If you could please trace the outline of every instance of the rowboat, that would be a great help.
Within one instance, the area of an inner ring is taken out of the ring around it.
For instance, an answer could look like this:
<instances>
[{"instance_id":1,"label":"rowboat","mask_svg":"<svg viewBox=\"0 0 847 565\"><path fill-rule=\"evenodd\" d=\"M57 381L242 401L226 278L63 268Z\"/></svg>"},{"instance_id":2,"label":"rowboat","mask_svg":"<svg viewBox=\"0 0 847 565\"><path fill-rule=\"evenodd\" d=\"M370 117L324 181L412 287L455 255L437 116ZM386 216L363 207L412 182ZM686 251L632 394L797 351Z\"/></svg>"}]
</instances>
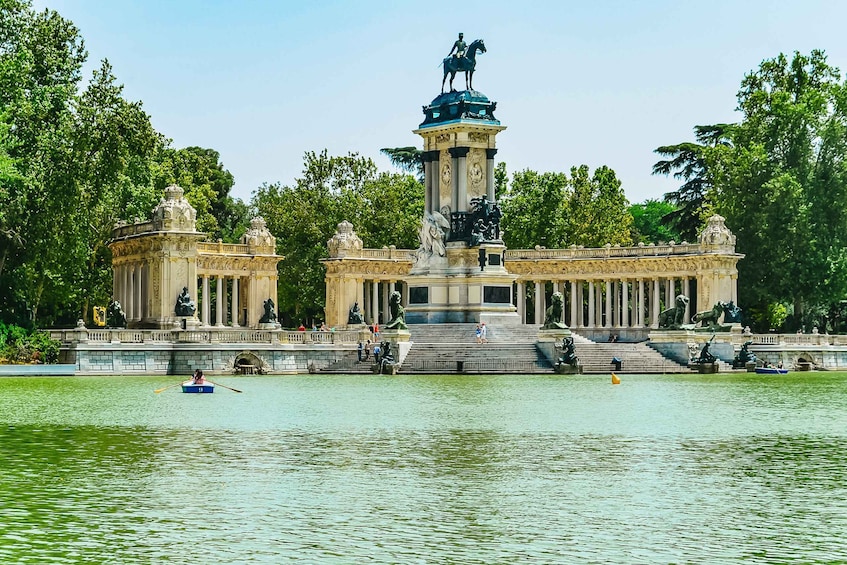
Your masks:
<instances>
[{"instance_id":1,"label":"rowboat","mask_svg":"<svg viewBox=\"0 0 847 565\"><path fill-rule=\"evenodd\" d=\"M754 372L761 374L786 374L790 371L784 368L768 367L757 367Z\"/></svg>"},{"instance_id":2,"label":"rowboat","mask_svg":"<svg viewBox=\"0 0 847 565\"><path fill-rule=\"evenodd\" d=\"M182 383L182 393L214 393L215 384L206 381L199 383L195 383L194 380L189 380Z\"/></svg>"}]
</instances>

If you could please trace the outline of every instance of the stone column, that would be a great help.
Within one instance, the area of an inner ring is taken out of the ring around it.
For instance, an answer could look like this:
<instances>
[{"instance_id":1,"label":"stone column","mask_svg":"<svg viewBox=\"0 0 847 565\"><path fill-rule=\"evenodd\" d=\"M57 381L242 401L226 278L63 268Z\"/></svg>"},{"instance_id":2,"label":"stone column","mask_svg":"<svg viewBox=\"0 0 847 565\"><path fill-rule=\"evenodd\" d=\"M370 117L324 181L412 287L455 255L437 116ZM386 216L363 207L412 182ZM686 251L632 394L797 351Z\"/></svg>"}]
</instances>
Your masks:
<instances>
[{"instance_id":1,"label":"stone column","mask_svg":"<svg viewBox=\"0 0 847 565\"><path fill-rule=\"evenodd\" d=\"M432 177L432 164L431 151L427 151L422 153L422 158L424 170L425 205L425 212L430 212L433 210L432 193L433 178Z\"/></svg>"},{"instance_id":2,"label":"stone column","mask_svg":"<svg viewBox=\"0 0 847 565\"><path fill-rule=\"evenodd\" d=\"M202 308L202 321L204 325L208 327L211 326L211 318L210 292L209 275L203 275L202 280L203 289Z\"/></svg>"},{"instance_id":3,"label":"stone column","mask_svg":"<svg viewBox=\"0 0 847 565\"><path fill-rule=\"evenodd\" d=\"M613 296L612 291L612 284L611 280L605 280L606 294L605 313L606 317L604 325L607 328L611 326L612 318L612 300Z\"/></svg>"},{"instance_id":4,"label":"stone column","mask_svg":"<svg viewBox=\"0 0 847 565\"><path fill-rule=\"evenodd\" d=\"M486 174L487 195L488 201L495 202L495 177L494 172L495 168L494 163L494 158L497 152L497 149L490 148L486 150L486 165L487 163Z\"/></svg>"},{"instance_id":5,"label":"stone column","mask_svg":"<svg viewBox=\"0 0 847 565\"><path fill-rule=\"evenodd\" d=\"M543 290L542 283L536 280L534 283L534 290L535 320L535 324L539 325L544 323L543 317L544 313L542 309L543 307Z\"/></svg>"},{"instance_id":6,"label":"stone column","mask_svg":"<svg viewBox=\"0 0 847 565\"><path fill-rule=\"evenodd\" d=\"M453 147L448 150L452 158L454 167L453 170L454 174L455 204L454 211L467 211L467 165L466 158L470 148L468 147Z\"/></svg>"},{"instance_id":7,"label":"stone column","mask_svg":"<svg viewBox=\"0 0 847 565\"><path fill-rule=\"evenodd\" d=\"M660 310L660 301L661 283L660 279L652 279L653 293L651 321L651 328L658 328L658 321Z\"/></svg>"},{"instance_id":8,"label":"stone column","mask_svg":"<svg viewBox=\"0 0 847 565\"><path fill-rule=\"evenodd\" d=\"M517 288L516 293L516 306L520 324L526 324L526 296L525 283L522 281L516 281Z\"/></svg>"},{"instance_id":9,"label":"stone column","mask_svg":"<svg viewBox=\"0 0 847 565\"><path fill-rule=\"evenodd\" d=\"M665 281L665 308L669 308L673 306L675 297L674 294L674 279L670 277Z\"/></svg>"},{"instance_id":10,"label":"stone column","mask_svg":"<svg viewBox=\"0 0 847 565\"><path fill-rule=\"evenodd\" d=\"M738 304L737 289L737 274L731 274L731 299L736 305Z\"/></svg>"},{"instance_id":11,"label":"stone column","mask_svg":"<svg viewBox=\"0 0 847 565\"><path fill-rule=\"evenodd\" d=\"M383 319L380 323L384 324L390 321L389 297L390 291L390 281L385 281L383 285L383 295L382 297L383 301L382 305Z\"/></svg>"},{"instance_id":12,"label":"stone column","mask_svg":"<svg viewBox=\"0 0 847 565\"><path fill-rule=\"evenodd\" d=\"M142 290L143 282L143 265L137 265L136 268L135 297L135 310L133 319L136 321L140 321L142 317L142 311L144 303Z\"/></svg>"},{"instance_id":13,"label":"stone column","mask_svg":"<svg viewBox=\"0 0 847 565\"><path fill-rule=\"evenodd\" d=\"M593 328L595 325L595 294L594 281L589 279L588 284L588 315L587 326Z\"/></svg>"},{"instance_id":14,"label":"stone column","mask_svg":"<svg viewBox=\"0 0 847 565\"><path fill-rule=\"evenodd\" d=\"M372 324L378 322L379 304L379 281L374 279L371 283L371 318L370 323Z\"/></svg>"},{"instance_id":15,"label":"stone column","mask_svg":"<svg viewBox=\"0 0 847 565\"><path fill-rule=\"evenodd\" d=\"M232 320L232 327L239 327L239 321L238 323L239 315L239 302L238 298L239 286L239 277L232 277L232 296L231 300Z\"/></svg>"},{"instance_id":16,"label":"stone column","mask_svg":"<svg viewBox=\"0 0 847 565\"><path fill-rule=\"evenodd\" d=\"M689 277L684 277L682 283L683 287L682 294L689 298L689 303L686 304L684 316L683 323L688 324L690 323L690 294Z\"/></svg>"},{"instance_id":17,"label":"stone column","mask_svg":"<svg viewBox=\"0 0 847 565\"><path fill-rule=\"evenodd\" d=\"M121 266L113 266L113 285L111 298L114 300L116 299L120 301L120 288Z\"/></svg>"},{"instance_id":18,"label":"stone column","mask_svg":"<svg viewBox=\"0 0 847 565\"><path fill-rule=\"evenodd\" d=\"M570 308L571 312L570 323L570 327L578 327L579 323L579 319L577 313L578 298L577 295L577 280L571 280L571 301Z\"/></svg>"},{"instance_id":19,"label":"stone column","mask_svg":"<svg viewBox=\"0 0 847 565\"><path fill-rule=\"evenodd\" d=\"M221 327L224 325L224 292L223 277L217 275L216 280L217 285L216 310L216 326Z\"/></svg>"},{"instance_id":20,"label":"stone column","mask_svg":"<svg viewBox=\"0 0 847 565\"><path fill-rule=\"evenodd\" d=\"M134 265L131 265L128 270L127 302L125 311L127 320L128 323L135 319L135 282L136 274Z\"/></svg>"},{"instance_id":21,"label":"stone column","mask_svg":"<svg viewBox=\"0 0 847 565\"><path fill-rule=\"evenodd\" d=\"M430 155L430 183L429 187L431 211L440 211L440 151L436 150L428 152Z\"/></svg>"},{"instance_id":22,"label":"stone column","mask_svg":"<svg viewBox=\"0 0 847 565\"><path fill-rule=\"evenodd\" d=\"M645 290L644 279L640 278L638 281L637 318L636 326L640 328L644 328L645 316Z\"/></svg>"},{"instance_id":23,"label":"stone column","mask_svg":"<svg viewBox=\"0 0 847 565\"><path fill-rule=\"evenodd\" d=\"M620 326L623 328L629 328L629 313L628 280L620 280L621 294L621 305L620 309L621 317L621 321Z\"/></svg>"}]
</instances>

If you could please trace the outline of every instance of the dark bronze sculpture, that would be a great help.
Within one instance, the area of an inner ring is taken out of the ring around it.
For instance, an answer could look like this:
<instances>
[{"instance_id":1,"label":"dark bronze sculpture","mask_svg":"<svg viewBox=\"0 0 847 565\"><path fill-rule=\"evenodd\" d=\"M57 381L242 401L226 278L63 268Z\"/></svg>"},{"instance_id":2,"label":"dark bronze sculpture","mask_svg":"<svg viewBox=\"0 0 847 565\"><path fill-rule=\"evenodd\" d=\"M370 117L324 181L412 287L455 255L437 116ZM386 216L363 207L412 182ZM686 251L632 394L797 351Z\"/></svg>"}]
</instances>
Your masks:
<instances>
[{"instance_id":1,"label":"dark bronze sculpture","mask_svg":"<svg viewBox=\"0 0 847 565\"><path fill-rule=\"evenodd\" d=\"M552 329L566 329L567 325L562 322L563 316L563 306L564 302L562 293L558 292L554 292L551 299L551 304L546 310L544 323L541 329L545 330Z\"/></svg>"},{"instance_id":2,"label":"dark bronze sculpture","mask_svg":"<svg viewBox=\"0 0 847 565\"><path fill-rule=\"evenodd\" d=\"M385 374L398 374L399 366L391 352L391 344L387 341L382 341L379 346L380 350L379 356L375 355L374 360L375 362L372 369L374 373Z\"/></svg>"},{"instance_id":3,"label":"dark bronze sculpture","mask_svg":"<svg viewBox=\"0 0 847 565\"><path fill-rule=\"evenodd\" d=\"M451 51L443 61L444 74L442 82L442 95L444 92L444 87L448 74L450 74L450 90L453 91L453 81L457 72L465 72L466 84L466 90L472 90L472 79L476 63L476 52L486 53L486 48L482 39L475 40L468 46L466 51L463 50L464 42L460 33L460 38L455 42ZM455 49L456 56L452 55Z\"/></svg>"},{"instance_id":4,"label":"dark bronze sculpture","mask_svg":"<svg viewBox=\"0 0 847 565\"><path fill-rule=\"evenodd\" d=\"M348 325L361 325L365 324L363 315L360 310L358 302L356 301L351 309L350 309L348 317Z\"/></svg>"},{"instance_id":5,"label":"dark bronze sculpture","mask_svg":"<svg viewBox=\"0 0 847 565\"><path fill-rule=\"evenodd\" d=\"M406 329L408 328L405 322L405 310L401 304L401 294L397 291L393 291L389 297L389 307L391 318L389 322L385 324L384 329Z\"/></svg>"},{"instance_id":6,"label":"dark bronze sculpture","mask_svg":"<svg viewBox=\"0 0 847 565\"><path fill-rule=\"evenodd\" d=\"M675 300L675 306L662 311L659 316L659 320L658 322L659 328L666 329L679 329L683 326L685 310L689 303L689 297L679 294Z\"/></svg>"},{"instance_id":7,"label":"dark bronze sculpture","mask_svg":"<svg viewBox=\"0 0 847 565\"><path fill-rule=\"evenodd\" d=\"M732 300L726 303L720 302L718 303L722 305L724 314L724 318L723 322L726 324L733 323L741 323L741 315L742 309L739 307Z\"/></svg>"},{"instance_id":8,"label":"dark bronze sculpture","mask_svg":"<svg viewBox=\"0 0 847 565\"><path fill-rule=\"evenodd\" d=\"M756 355L749 351L749 347L753 342L751 340L746 342L742 345L741 349L734 359L732 364L733 368L745 368L750 363L756 363L758 359Z\"/></svg>"},{"instance_id":9,"label":"dark bronze sculpture","mask_svg":"<svg viewBox=\"0 0 847 565\"><path fill-rule=\"evenodd\" d=\"M699 356L693 360L693 363L698 364L714 364L717 359L714 355L710 353L709 349L715 337L715 334L713 334L709 341L705 343L703 347L700 352Z\"/></svg>"},{"instance_id":10,"label":"dark bronze sculpture","mask_svg":"<svg viewBox=\"0 0 847 565\"><path fill-rule=\"evenodd\" d=\"M276 323L277 319L274 302L272 298L268 298L263 304L264 312L263 316L260 318L259 323Z\"/></svg>"},{"instance_id":11,"label":"dark bronze sculpture","mask_svg":"<svg viewBox=\"0 0 847 565\"><path fill-rule=\"evenodd\" d=\"M183 287L182 291L178 296L175 307L175 313L177 316L184 317L193 316L196 311L196 304L190 297L187 287Z\"/></svg>"},{"instance_id":12,"label":"dark bronze sculpture","mask_svg":"<svg viewBox=\"0 0 847 565\"><path fill-rule=\"evenodd\" d=\"M453 224L451 228L450 240L466 240L471 248L485 242L495 242L500 241L500 220L503 215L498 203L488 200L487 195L470 199L470 212L459 212L452 215Z\"/></svg>"},{"instance_id":13,"label":"dark bronze sculpture","mask_svg":"<svg viewBox=\"0 0 847 565\"><path fill-rule=\"evenodd\" d=\"M125 328L127 324L126 316L118 300L112 300L109 304L107 310L107 323L109 327L118 328Z\"/></svg>"},{"instance_id":14,"label":"dark bronze sculpture","mask_svg":"<svg viewBox=\"0 0 847 565\"><path fill-rule=\"evenodd\" d=\"M563 339L562 350L562 357L558 360L558 364L564 364L574 366L579 365L579 360L575 353L575 347L573 337L567 337Z\"/></svg>"},{"instance_id":15,"label":"dark bronze sculpture","mask_svg":"<svg viewBox=\"0 0 847 565\"><path fill-rule=\"evenodd\" d=\"M720 317L724 312L724 304L722 301L718 301L710 310L702 311L697 313L692 317L692 321L696 323L701 323L703 327L709 327L714 328L718 326L718 321Z\"/></svg>"}]
</instances>

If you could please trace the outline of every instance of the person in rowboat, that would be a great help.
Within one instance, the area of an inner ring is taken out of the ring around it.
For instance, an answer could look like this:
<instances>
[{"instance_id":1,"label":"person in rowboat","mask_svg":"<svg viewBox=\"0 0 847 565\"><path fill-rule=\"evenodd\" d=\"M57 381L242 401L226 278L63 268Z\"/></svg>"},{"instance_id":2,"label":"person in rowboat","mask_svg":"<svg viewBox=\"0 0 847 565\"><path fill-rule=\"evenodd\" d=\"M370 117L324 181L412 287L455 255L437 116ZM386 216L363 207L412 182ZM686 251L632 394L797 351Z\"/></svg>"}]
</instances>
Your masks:
<instances>
[{"instance_id":1,"label":"person in rowboat","mask_svg":"<svg viewBox=\"0 0 847 565\"><path fill-rule=\"evenodd\" d=\"M195 384L204 384L205 380L203 371L199 369L195 369L195 371L192 380L194 385Z\"/></svg>"}]
</instances>

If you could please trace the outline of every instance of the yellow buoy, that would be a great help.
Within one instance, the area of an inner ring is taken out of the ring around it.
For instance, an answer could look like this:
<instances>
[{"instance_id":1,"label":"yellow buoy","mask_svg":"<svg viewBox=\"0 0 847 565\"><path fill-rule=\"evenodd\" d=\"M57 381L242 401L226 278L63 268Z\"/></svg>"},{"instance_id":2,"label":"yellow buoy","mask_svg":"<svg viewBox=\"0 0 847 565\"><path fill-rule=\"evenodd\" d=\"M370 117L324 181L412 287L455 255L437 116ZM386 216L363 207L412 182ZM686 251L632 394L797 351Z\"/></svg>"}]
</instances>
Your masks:
<instances>
[{"instance_id":1,"label":"yellow buoy","mask_svg":"<svg viewBox=\"0 0 847 565\"><path fill-rule=\"evenodd\" d=\"M621 381L619 377L614 373L612 373L611 376L611 380L613 385L616 385L621 384Z\"/></svg>"}]
</instances>

